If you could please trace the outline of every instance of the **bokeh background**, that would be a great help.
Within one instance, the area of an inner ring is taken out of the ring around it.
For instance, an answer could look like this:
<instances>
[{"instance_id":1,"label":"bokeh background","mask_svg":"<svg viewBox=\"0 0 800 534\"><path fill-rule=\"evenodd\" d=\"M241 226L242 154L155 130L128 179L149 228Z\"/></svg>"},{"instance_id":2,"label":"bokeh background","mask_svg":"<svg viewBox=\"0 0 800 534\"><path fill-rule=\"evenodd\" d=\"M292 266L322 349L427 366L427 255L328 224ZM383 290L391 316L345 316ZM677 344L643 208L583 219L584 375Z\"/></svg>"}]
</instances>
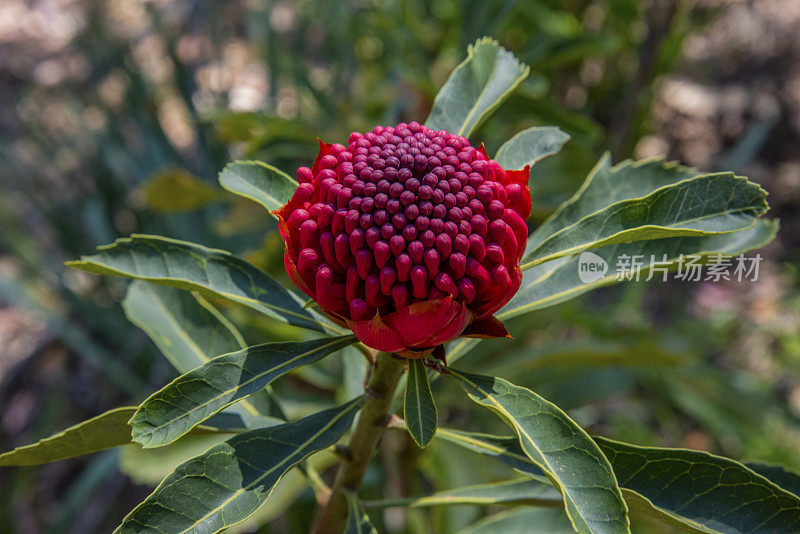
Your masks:
<instances>
[{"instance_id":1,"label":"bokeh background","mask_svg":"<svg viewBox=\"0 0 800 534\"><path fill-rule=\"evenodd\" d=\"M609 149L616 160L662 156L706 170L733 170L763 184L782 227L777 240L763 250L758 282L637 283L607 288L510 324L516 344L486 343L460 365L485 373L511 377L559 404L590 431L636 443L702 449L737 458L778 462L800 470L800 67L800 3L796 0L453 0L229 1L175 0L1 0L0 5L0 451L25 444L114 407L135 403L173 377L174 372L143 333L128 323L120 306L126 283L65 269L63 262L133 232L160 234L234 251L277 276L284 276L274 222L255 204L222 192L216 185L217 172L232 158L265 160L290 172L316 155L316 137L341 141L350 131L426 117L436 91L476 38L492 35L532 67L531 77L472 137L485 142L490 154L515 132L532 125L558 125L573 137L562 153L533 168L534 225L574 192L600 154ZM0 469L0 533L108 533L181 456L147 454L130 447L36 468ZM404 435L386 436L380 470L369 471L364 494L388 499L508 476L447 445L433 445L423 458ZM389 532L454 532L486 512L483 508L462 506L407 513L394 509L373 514ZM333 397L342 382L342 367L328 362L285 379L279 389L296 414ZM244 531L306 532L314 497L297 484L282 493L296 506L286 514L277 505ZM435 383L442 425L483 425L452 387ZM252 341L293 336L238 307L223 308ZM658 528L635 517L648 533ZM188 443L184 455L205 445ZM485 430L497 429L490 415Z\"/></svg>"}]
</instances>

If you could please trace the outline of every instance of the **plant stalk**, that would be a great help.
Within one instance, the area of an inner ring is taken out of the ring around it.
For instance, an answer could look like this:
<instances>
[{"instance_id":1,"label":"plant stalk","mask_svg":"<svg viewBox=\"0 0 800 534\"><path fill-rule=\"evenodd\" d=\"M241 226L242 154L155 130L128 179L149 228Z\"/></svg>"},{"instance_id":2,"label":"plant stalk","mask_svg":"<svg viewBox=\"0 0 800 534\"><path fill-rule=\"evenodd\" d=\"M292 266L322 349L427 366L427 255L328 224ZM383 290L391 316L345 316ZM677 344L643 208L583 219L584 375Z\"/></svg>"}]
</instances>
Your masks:
<instances>
[{"instance_id":1,"label":"plant stalk","mask_svg":"<svg viewBox=\"0 0 800 534\"><path fill-rule=\"evenodd\" d=\"M340 465L328 502L319 514L312 531L313 534L335 534L343 531L347 518L347 494L358 492L365 472L387 423L390 406L395 390L405 368L405 361L387 353L379 353L365 389L365 402L361 410L358 422L349 442L348 448Z\"/></svg>"}]
</instances>

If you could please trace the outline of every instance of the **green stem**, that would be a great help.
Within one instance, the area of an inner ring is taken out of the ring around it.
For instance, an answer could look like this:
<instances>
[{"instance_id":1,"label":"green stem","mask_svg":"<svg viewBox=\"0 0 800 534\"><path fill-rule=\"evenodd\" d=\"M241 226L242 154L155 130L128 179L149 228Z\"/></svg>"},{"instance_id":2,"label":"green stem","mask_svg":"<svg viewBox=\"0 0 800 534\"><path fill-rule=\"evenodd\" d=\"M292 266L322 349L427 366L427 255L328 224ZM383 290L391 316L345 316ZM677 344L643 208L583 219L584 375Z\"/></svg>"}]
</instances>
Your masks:
<instances>
[{"instance_id":1,"label":"green stem","mask_svg":"<svg viewBox=\"0 0 800 534\"><path fill-rule=\"evenodd\" d=\"M347 452L339 468L329 501L319 514L312 532L316 534L332 534L341 532L346 524L347 516L347 493L354 493L359 490L365 472L387 423L387 418L393 396L405 367L405 361L387 353L381 353L377 356L371 376L365 390L365 402L361 410L357 425L351 436Z\"/></svg>"}]
</instances>

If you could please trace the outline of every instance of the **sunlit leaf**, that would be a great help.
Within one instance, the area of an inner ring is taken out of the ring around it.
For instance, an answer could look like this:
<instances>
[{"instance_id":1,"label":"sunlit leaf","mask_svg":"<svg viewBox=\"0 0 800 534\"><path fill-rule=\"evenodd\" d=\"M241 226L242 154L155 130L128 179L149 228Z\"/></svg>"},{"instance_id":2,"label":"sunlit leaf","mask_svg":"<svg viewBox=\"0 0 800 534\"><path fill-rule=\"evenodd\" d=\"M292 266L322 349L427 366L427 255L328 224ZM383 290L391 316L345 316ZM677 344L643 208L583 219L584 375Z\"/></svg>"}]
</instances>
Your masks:
<instances>
[{"instance_id":1,"label":"sunlit leaf","mask_svg":"<svg viewBox=\"0 0 800 534\"><path fill-rule=\"evenodd\" d=\"M470 432L449 428L440 428L437 434L437 438L441 438L484 455L494 458L524 474L540 482L552 483L543 470L528 457L521 447L517 437L503 436L497 436L489 434Z\"/></svg>"},{"instance_id":2,"label":"sunlit leaf","mask_svg":"<svg viewBox=\"0 0 800 534\"><path fill-rule=\"evenodd\" d=\"M736 255L762 246L773 239L778 229L777 223L759 220L748 229L733 233L699 237L679 237L632 243L625 243L607 246L591 251L608 264L608 272L596 280L585 283L579 277L580 260L579 255L564 257L534 267L524 272L521 287L515 296L496 315L499 319L504 320L531 311L552 306L599 287L634 278L635 272L632 264L617 267L620 258L637 256L644 259L645 266L641 268L639 279L646 281L651 271L650 261L662 262L666 258L665 263L674 266L681 256L695 255L707 258L716 254ZM462 340L460 351L465 351L470 340ZM662 274L658 272L655 279L659 280Z\"/></svg>"},{"instance_id":3,"label":"sunlit leaf","mask_svg":"<svg viewBox=\"0 0 800 534\"><path fill-rule=\"evenodd\" d=\"M606 245L684 236L700 236L734 232L752 226L757 218L767 211L766 192L757 185L731 173L717 173L694 177L656 190L644 197L627 199L611 204L568 225L560 227L530 249L521 263L522 269L528 269L538 264ZM617 187L625 187L625 183L620 183Z\"/></svg>"},{"instance_id":4,"label":"sunlit leaf","mask_svg":"<svg viewBox=\"0 0 800 534\"><path fill-rule=\"evenodd\" d=\"M570 139L569 135L556 127L532 127L518 133L502 145L494 158L503 169L522 169L527 165L532 165L546 157L558 153L566 142Z\"/></svg>"},{"instance_id":5,"label":"sunlit leaf","mask_svg":"<svg viewBox=\"0 0 800 534\"><path fill-rule=\"evenodd\" d=\"M83 256L80 260L67 262L67 265L98 274L122 276L192 290L206 290L228 299L244 304L277 319L299 326L322 331L321 326L302 305L302 301L261 270L229 253L195 244L156 236L134 235L128 238L118 239L115 243L98 248L98 253L91 256Z\"/></svg>"},{"instance_id":6,"label":"sunlit leaf","mask_svg":"<svg viewBox=\"0 0 800 534\"><path fill-rule=\"evenodd\" d=\"M404 415L409 432L416 443L421 447L425 447L434 436L438 423L438 413L433 395L431 391L426 370L421 359L413 359L409 361L404 400Z\"/></svg>"},{"instance_id":7,"label":"sunlit leaf","mask_svg":"<svg viewBox=\"0 0 800 534\"><path fill-rule=\"evenodd\" d=\"M144 330L179 373L183 374L209 362L213 357L244 349L246 345L241 335L221 313L199 294L135 280L129 286L122 304L130 321ZM243 430L275 425L280 421L263 415L269 415L271 401L266 391L260 391L217 414L214 421L228 427L238 426Z\"/></svg>"},{"instance_id":8,"label":"sunlit leaf","mask_svg":"<svg viewBox=\"0 0 800 534\"><path fill-rule=\"evenodd\" d=\"M516 432L522 449L532 462L541 468L563 495L566 511L577 531L582 533L605 532L629 532L627 509L610 465L596 444L582 429L557 407L528 389L514 385L503 379L469 374L450 369L451 373L460 383L472 400L494 411Z\"/></svg>"},{"instance_id":9,"label":"sunlit leaf","mask_svg":"<svg viewBox=\"0 0 800 534\"><path fill-rule=\"evenodd\" d=\"M563 510L551 508L521 508L489 516L458 532L458 534L481 534L485 533L500 534L573 534L574 530Z\"/></svg>"},{"instance_id":10,"label":"sunlit leaf","mask_svg":"<svg viewBox=\"0 0 800 534\"><path fill-rule=\"evenodd\" d=\"M340 359L342 363L342 380L341 387L345 396L344 400L349 400L363 394L365 378L369 369L369 365L364 355L359 350L354 347L349 347L342 350Z\"/></svg>"},{"instance_id":11,"label":"sunlit leaf","mask_svg":"<svg viewBox=\"0 0 800 534\"><path fill-rule=\"evenodd\" d=\"M288 175L271 165L257 161L236 161L228 164L220 173L219 181L223 188L259 203L269 211L278 209L289 200L299 184Z\"/></svg>"},{"instance_id":12,"label":"sunlit leaf","mask_svg":"<svg viewBox=\"0 0 800 534\"><path fill-rule=\"evenodd\" d=\"M335 445L347 431L361 402L357 399L347 404L324 411L294 422L240 434L179 465L155 490L147 499L126 516L116 533L159 532L164 534L217 532L246 519L267 501L275 485L287 471L311 454Z\"/></svg>"},{"instance_id":13,"label":"sunlit leaf","mask_svg":"<svg viewBox=\"0 0 800 534\"><path fill-rule=\"evenodd\" d=\"M136 407L120 407L109 411L95 417L72 426L60 432L32 444L20 447L0 455L0 466L24 466L37 465L71 458L131 443L131 428L128 424L128 420L135 413ZM228 430L204 426L192 430L194 435L226 432Z\"/></svg>"},{"instance_id":14,"label":"sunlit leaf","mask_svg":"<svg viewBox=\"0 0 800 534\"><path fill-rule=\"evenodd\" d=\"M493 38L482 38L468 48L467 58L457 66L437 95L430 114L425 125L434 130L445 130L450 133L467 137L517 86L529 74L529 67L523 64L510 52L501 47Z\"/></svg>"},{"instance_id":15,"label":"sunlit leaf","mask_svg":"<svg viewBox=\"0 0 800 534\"><path fill-rule=\"evenodd\" d=\"M301 342L283 342L258 345L236 352L216 357L200 367L179 377L152 395L141 404L130 421L134 440L146 448L163 446L175 440L209 417L238 400L264 389L272 380L298 367L315 362L355 341L355 335Z\"/></svg>"},{"instance_id":16,"label":"sunlit leaf","mask_svg":"<svg viewBox=\"0 0 800 534\"><path fill-rule=\"evenodd\" d=\"M247 347L241 336L214 307L199 295L177 289L134 280L128 287L127 292L122 304L129 320L145 331L179 373L186 373L208 362L212 357L236 351Z\"/></svg>"},{"instance_id":17,"label":"sunlit leaf","mask_svg":"<svg viewBox=\"0 0 800 534\"><path fill-rule=\"evenodd\" d=\"M574 224L584 217L617 202L644 197L663 187L668 186L699 175L697 170L659 159L653 159L640 161L626 160L615 166L611 165L611 156L607 152L597 163L576 193L559 207L548 219L533 232L528 241L528 252L540 245L544 240L561 229Z\"/></svg>"},{"instance_id":18,"label":"sunlit leaf","mask_svg":"<svg viewBox=\"0 0 800 534\"><path fill-rule=\"evenodd\" d=\"M364 506L368 508L383 508L396 506L409 507L424 507L465 504L481 505L502 504L525 504L543 506L557 506L563 509L563 500L561 494L553 487L542 482L528 479L515 480L469 486L437 492L427 496L402 499L374 501L365 501Z\"/></svg>"},{"instance_id":19,"label":"sunlit leaf","mask_svg":"<svg viewBox=\"0 0 800 534\"><path fill-rule=\"evenodd\" d=\"M18 448L0 455L0 466L16 466L37 465L87 454L131 443L131 430L127 423L135 411L136 407L122 407L111 410L93 418L70 427L61 432L32 444Z\"/></svg>"},{"instance_id":20,"label":"sunlit leaf","mask_svg":"<svg viewBox=\"0 0 800 534\"><path fill-rule=\"evenodd\" d=\"M140 445L132 443L122 448L119 461L119 468L122 473L131 478L131 481L137 484L145 484L154 488L181 463L204 452L211 447L231 438L233 434L215 434L195 435L190 433L175 441L170 446L153 449L144 449Z\"/></svg>"}]
</instances>

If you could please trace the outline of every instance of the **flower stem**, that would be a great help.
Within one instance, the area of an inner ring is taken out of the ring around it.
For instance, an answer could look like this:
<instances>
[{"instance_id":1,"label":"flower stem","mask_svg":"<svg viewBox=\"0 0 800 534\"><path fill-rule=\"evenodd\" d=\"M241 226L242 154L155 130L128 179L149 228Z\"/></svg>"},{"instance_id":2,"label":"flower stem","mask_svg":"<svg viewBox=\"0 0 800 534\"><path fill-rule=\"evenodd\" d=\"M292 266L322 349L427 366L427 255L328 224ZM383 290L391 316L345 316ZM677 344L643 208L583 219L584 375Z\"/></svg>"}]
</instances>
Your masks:
<instances>
[{"instance_id":1,"label":"flower stem","mask_svg":"<svg viewBox=\"0 0 800 534\"><path fill-rule=\"evenodd\" d=\"M365 389L365 402L361 410L358 422L349 442L348 448L340 465L332 490L331 496L326 505L320 512L312 532L316 534L334 534L343 531L347 518L347 493L359 491L364 474L381 436L386 427L387 417L395 390L405 368L404 360L387 353L380 353L377 357L370 377Z\"/></svg>"}]
</instances>

